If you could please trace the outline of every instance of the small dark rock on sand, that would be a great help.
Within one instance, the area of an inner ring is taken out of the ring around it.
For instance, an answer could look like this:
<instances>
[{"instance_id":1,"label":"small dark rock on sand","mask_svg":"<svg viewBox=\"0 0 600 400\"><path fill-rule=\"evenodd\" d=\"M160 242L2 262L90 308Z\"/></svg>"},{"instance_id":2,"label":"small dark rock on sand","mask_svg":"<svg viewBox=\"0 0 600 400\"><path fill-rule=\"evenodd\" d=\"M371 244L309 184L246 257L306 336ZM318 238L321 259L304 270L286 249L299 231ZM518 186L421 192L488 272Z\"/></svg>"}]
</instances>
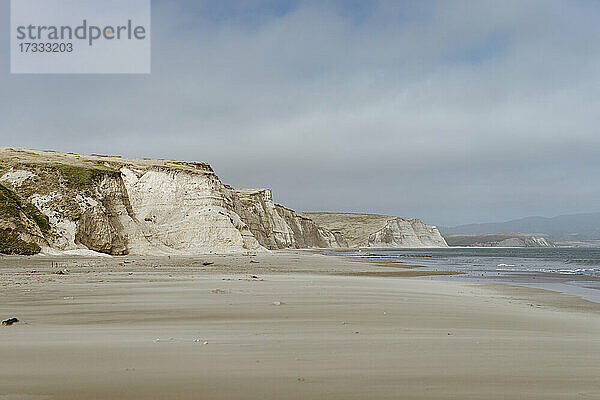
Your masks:
<instances>
[{"instance_id":1,"label":"small dark rock on sand","mask_svg":"<svg viewBox=\"0 0 600 400\"><path fill-rule=\"evenodd\" d=\"M16 318L11 318L3 321L2 320L2 325L5 326L10 326L20 321Z\"/></svg>"},{"instance_id":2,"label":"small dark rock on sand","mask_svg":"<svg viewBox=\"0 0 600 400\"><path fill-rule=\"evenodd\" d=\"M64 270L59 270L55 272L54 273L54 274L59 275L68 275L69 273L67 269L62 269Z\"/></svg>"}]
</instances>

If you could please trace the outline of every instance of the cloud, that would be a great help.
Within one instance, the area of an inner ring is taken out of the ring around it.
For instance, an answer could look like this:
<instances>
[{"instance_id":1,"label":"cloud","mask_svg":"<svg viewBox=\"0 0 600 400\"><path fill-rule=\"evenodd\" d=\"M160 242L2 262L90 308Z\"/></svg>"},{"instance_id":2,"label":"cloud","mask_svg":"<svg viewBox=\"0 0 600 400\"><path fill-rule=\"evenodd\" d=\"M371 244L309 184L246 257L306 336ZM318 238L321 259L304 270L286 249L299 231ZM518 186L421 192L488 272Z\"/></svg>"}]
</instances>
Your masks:
<instances>
[{"instance_id":1,"label":"cloud","mask_svg":"<svg viewBox=\"0 0 600 400\"><path fill-rule=\"evenodd\" d=\"M278 201L301 210L371 211L420 217L439 225L510 218L530 214L551 214L596 210L600 187L593 185L592 172L600 167L594 150L600 146L596 120L599 98L600 29L594 20L599 8L594 2L530 1L451 1L407 2L307 1L255 1L243 2L153 2L153 73L149 76L10 76L6 71L0 75L0 139L7 145L85 152L177 158L210 162L225 182L238 186L271 186ZM7 43L0 42L1 57L9 57Z\"/></svg>"}]
</instances>

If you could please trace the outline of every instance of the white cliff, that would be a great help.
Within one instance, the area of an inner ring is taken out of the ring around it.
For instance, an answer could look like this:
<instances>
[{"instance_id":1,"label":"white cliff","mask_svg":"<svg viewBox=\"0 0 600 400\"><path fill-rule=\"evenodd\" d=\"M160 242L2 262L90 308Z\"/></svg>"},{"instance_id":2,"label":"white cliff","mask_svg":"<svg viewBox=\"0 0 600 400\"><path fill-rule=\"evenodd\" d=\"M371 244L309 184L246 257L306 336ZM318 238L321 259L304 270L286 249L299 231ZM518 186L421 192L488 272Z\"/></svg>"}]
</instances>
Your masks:
<instances>
[{"instance_id":1,"label":"white cliff","mask_svg":"<svg viewBox=\"0 0 600 400\"><path fill-rule=\"evenodd\" d=\"M430 248L449 247L435 226L429 226L425 224L420 220L415 218L402 218L398 217L390 220L380 229L369 236L369 247L386 247L423 248Z\"/></svg>"},{"instance_id":2,"label":"white cliff","mask_svg":"<svg viewBox=\"0 0 600 400\"><path fill-rule=\"evenodd\" d=\"M377 247L422 248L448 247L444 239L440 234L436 227L424 224L421 220L414 218L405 218L374 214L342 213L322 212L320 213L302 213L319 225L336 234L342 235L347 240L350 247Z\"/></svg>"},{"instance_id":3,"label":"white cliff","mask_svg":"<svg viewBox=\"0 0 600 400\"><path fill-rule=\"evenodd\" d=\"M85 156L44 151L15 149L0 147L0 228L6 230L4 243L0 241L0 252L19 253L18 248L24 248L23 254L33 253L36 247L54 251L93 251L115 255L131 254L143 255L219 253L266 251L270 249L316 247L338 247L346 245L340 236L316 225L313 221L273 202L270 190L263 189L251 190L234 189L222 183L208 164L162 160L142 160L100 155Z\"/></svg>"},{"instance_id":4,"label":"white cliff","mask_svg":"<svg viewBox=\"0 0 600 400\"><path fill-rule=\"evenodd\" d=\"M168 248L180 253L192 254L197 253L238 251L247 250L251 251L264 250L234 209L234 204L229 191L212 171L186 171L163 168L134 171L128 168L123 168L124 184L129 197L133 213L148 236Z\"/></svg>"}]
</instances>

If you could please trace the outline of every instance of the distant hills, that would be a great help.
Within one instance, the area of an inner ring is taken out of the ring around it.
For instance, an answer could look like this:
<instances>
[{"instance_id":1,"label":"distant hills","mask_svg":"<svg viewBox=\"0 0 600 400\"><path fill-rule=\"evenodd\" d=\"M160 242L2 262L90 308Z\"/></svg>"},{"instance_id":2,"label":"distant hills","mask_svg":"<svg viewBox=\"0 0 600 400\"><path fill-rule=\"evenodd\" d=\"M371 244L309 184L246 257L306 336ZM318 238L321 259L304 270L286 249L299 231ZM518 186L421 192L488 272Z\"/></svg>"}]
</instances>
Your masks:
<instances>
[{"instance_id":1,"label":"distant hills","mask_svg":"<svg viewBox=\"0 0 600 400\"><path fill-rule=\"evenodd\" d=\"M505 222L493 223L470 224L451 227L439 227L440 232L444 235L471 235L494 234L510 232L517 232L529 234L547 238L555 242L563 243L590 242L600 241L600 212L595 213L562 215L550 218L537 216L528 217Z\"/></svg>"}]
</instances>

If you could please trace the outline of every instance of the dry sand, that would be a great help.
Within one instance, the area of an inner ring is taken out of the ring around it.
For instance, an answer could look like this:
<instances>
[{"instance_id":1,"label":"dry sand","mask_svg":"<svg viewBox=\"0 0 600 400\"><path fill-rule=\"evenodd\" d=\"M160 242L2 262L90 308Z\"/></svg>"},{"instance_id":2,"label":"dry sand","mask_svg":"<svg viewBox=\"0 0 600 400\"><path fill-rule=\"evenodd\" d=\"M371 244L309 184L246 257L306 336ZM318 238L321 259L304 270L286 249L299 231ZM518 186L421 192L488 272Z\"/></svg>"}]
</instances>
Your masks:
<instances>
[{"instance_id":1,"label":"dry sand","mask_svg":"<svg viewBox=\"0 0 600 400\"><path fill-rule=\"evenodd\" d=\"M122 258L100 259L0 258L0 318L18 317L22 322L9 327L0 327L0 399L498 399L600 399L600 305L569 296L541 290L402 277L402 273L418 270L299 252L289 252L251 257L203 257L195 259ZM65 275L52 274L67 268ZM376 271L378 276L363 276Z\"/></svg>"}]
</instances>

